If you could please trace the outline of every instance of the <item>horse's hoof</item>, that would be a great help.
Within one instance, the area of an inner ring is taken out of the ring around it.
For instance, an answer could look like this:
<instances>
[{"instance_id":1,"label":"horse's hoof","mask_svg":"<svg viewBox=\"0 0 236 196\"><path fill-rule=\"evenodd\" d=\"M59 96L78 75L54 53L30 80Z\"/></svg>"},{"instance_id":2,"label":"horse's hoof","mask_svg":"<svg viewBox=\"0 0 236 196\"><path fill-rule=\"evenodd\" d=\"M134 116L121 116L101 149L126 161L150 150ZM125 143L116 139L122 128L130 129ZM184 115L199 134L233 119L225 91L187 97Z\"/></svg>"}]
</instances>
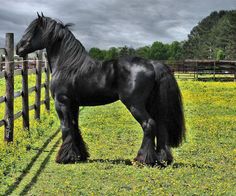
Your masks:
<instances>
[{"instance_id":1,"label":"horse's hoof","mask_svg":"<svg viewBox=\"0 0 236 196\"><path fill-rule=\"evenodd\" d=\"M61 158L57 156L56 161L57 163L62 164L71 164L81 162L86 162L87 160L87 158L78 156L67 157Z\"/></svg>"},{"instance_id":2,"label":"horse's hoof","mask_svg":"<svg viewBox=\"0 0 236 196\"><path fill-rule=\"evenodd\" d=\"M65 150L66 149L62 147L59 151L56 158L56 162L60 164L68 164L72 163L83 162L87 160L87 157L86 156L82 156L78 149L72 148Z\"/></svg>"},{"instance_id":3,"label":"horse's hoof","mask_svg":"<svg viewBox=\"0 0 236 196\"><path fill-rule=\"evenodd\" d=\"M70 157L65 157L57 156L56 161L57 163L62 164L67 164L79 162L79 157L74 156Z\"/></svg>"},{"instance_id":4,"label":"horse's hoof","mask_svg":"<svg viewBox=\"0 0 236 196\"><path fill-rule=\"evenodd\" d=\"M70 135L68 135L64 140L59 150L56 158L56 162L62 164L67 164L71 163L82 162L86 161L89 156L89 154L86 148L86 146L83 142L79 143L78 142L74 142L74 140L76 141L79 140L79 135L74 135L74 138ZM77 140L75 140L76 138Z\"/></svg>"},{"instance_id":5,"label":"horse's hoof","mask_svg":"<svg viewBox=\"0 0 236 196\"><path fill-rule=\"evenodd\" d=\"M144 154L138 154L136 158L134 158L134 165L145 165L153 167L157 166L158 167L165 167L171 163L173 161L171 160L167 160L167 157L164 151L158 152L158 153L155 151L151 151L151 152Z\"/></svg>"},{"instance_id":6,"label":"horse's hoof","mask_svg":"<svg viewBox=\"0 0 236 196\"><path fill-rule=\"evenodd\" d=\"M138 155L140 156L138 156L134 158L133 165L138 166L151 166L151 167L155 166L156 163L154 163L156 162L152 160L148 160L144 158L145 157Z\"/></svg>"}]
</instances>

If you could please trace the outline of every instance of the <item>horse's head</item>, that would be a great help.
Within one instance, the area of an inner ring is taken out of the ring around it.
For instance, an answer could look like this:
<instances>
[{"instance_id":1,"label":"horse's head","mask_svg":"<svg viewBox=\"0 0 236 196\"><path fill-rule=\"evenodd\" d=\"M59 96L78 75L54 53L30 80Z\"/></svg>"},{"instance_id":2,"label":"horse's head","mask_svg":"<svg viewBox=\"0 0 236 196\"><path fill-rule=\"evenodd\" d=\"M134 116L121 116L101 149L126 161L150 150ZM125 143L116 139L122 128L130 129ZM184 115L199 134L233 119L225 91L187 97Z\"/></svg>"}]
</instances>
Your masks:
<instances>
[{"instance_id":1,"label":"horse's head","mask_svg":"<svg viewBox=\"0 0 236 196\"><path fill-rule=\"evenodd\" d=\"M48 36L45 36L45 24L46 22L49 18L43 16L43 13L41 16L37 13L38 14L38 18L37 18L31 22L31 23L26 30L24 35L22 37L18 44L16 46L16 51L17 55L22 56L23 56L29 53L33 52L37 50L40 50L46 47Z\"/></svg>"}]
</instances>

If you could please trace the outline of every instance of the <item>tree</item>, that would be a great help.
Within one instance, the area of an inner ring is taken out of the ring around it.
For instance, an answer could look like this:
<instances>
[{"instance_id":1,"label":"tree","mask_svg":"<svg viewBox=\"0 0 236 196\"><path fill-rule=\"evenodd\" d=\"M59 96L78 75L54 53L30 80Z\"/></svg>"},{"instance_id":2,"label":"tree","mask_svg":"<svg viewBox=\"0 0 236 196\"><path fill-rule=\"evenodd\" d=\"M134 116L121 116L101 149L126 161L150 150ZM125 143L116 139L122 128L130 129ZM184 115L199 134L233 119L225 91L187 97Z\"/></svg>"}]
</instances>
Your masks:
<instances>
[{"instance_id":1,"label":"tree","mask_svg":"<svg viewBox=\"0 0 236 196\"><path fill-rule=\"evenodd\" d=\"M225 26L225 32L227 33L227 37L226 39L228 43L226 47L226 52L229 60L230 59L236 59L236 11L231 11L231 13L228 18L227 22Z\"/></svg>"},{"instance_id":2,"label":"tree","mask_svg":"<svg viewBox=\"0 0 236 196\"><path fill-rule=\"evenodd\" d=\"M192 29L188 37L188 39L183 46L183 50L184 58L189 58L212 59L217 57L218 49L222 50L226 59L235 59L236 57L236 9L231 11L225 11L213 12L207 17L200 21L198 25Z\"/></svg>"},{"instance_id":3,"label":"tree","mask_svg":"<svg viewBox=\"0 0 236 196\"><path fill-rule=\"evenodd\" d=\"M131 56L135 56L136 54L136 50L134 48L130 47L128 49L128 55Z\"/></svg>"},{"instance_id":4,"label":"tree","mask_svg":"<svg viewBox=\"0 0 236 196\"><path fill-rule=\"evenodd\" d=\"M143 46L145 47L141 47L136 50L136 52L137 56L138 56L148 59L150 58L150 47L148 46Z\"/></svg>"},{"instance_id":5,"label":"tree","mask_svg":"<svg viewBox=\"0 0 236 196\"><path fill-rule=\"evenodd\" d=\"M216 55L216 60L223 60L225 57L224 51L222 49L218 49Z\"/></svg>"},{"instance_id":6,"label":"tree","mask_svg":"<svg viewBox=\"0 0 236 196\"><path fill-rule=\"evenodd\" d=\"M183 53L183 47L181 42L175 41L173 42L169 45L168 52L169 60L178 60L182 59Z\"/></svg>"},{"instance_id":7,"label":"tree","mask_svg":"<svg viewBox=\"0 0 236 196\"><path fill-rule=\"evenodd\" d=\"M120 58L121 57L129 55L129 48L125 45L124 47L118 48L120 49L119 54Z\"/></svg>"},{"instance_id":8,"label":"tree","mask_svg":"<svg viewBox=\"0 0 236 196\"><path fill-rule=\"evenodd\" d=\"M98 48L91 48L89 51L89 55L93 58L97 59L98 60L104 60L105 58L105 51L101 50Z\"/></svg>"},{"instance_id":9,"label":"tree","mask_svg":"<svg viewBox=\"0 0 236 196\"><path fill-rule=\"evenodd\" d=\"M165 45L161 42L156 41L156 42L153 43L150 49L150 58L156 60L167 60L168 58L168 45Z\"/></svg>"},{"instance_id":10,"label":"tree","mask_svg":"<svg viewBox=\"0 0 236 196\"><path fill-rule=\"evenodd\" d=\"M111 47L107 52L106 50L105 60L115 59L118 58L119 54L119 52L117 48L113 47Z\"/></svg>"}]
</instances>

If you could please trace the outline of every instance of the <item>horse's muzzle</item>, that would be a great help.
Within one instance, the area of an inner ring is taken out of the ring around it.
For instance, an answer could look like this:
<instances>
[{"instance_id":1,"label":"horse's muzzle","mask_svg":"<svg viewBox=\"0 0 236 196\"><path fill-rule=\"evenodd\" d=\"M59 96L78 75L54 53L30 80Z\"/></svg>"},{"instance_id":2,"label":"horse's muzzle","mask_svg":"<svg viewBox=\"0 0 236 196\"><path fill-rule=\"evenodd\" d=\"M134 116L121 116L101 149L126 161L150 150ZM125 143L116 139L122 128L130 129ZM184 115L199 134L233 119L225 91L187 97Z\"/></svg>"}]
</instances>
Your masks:
<instances>
[{"instance_id":1,"label":"horse's muzzle","mask_svg":"<svg viewBox=\"0 0 236 196\"><path fill-rule=\"evenodd\" d=\"M25 56L24 52L24 48L19 46L19 42L16 46L16 54L21 57Z\"/></svg>"}]
</instances>

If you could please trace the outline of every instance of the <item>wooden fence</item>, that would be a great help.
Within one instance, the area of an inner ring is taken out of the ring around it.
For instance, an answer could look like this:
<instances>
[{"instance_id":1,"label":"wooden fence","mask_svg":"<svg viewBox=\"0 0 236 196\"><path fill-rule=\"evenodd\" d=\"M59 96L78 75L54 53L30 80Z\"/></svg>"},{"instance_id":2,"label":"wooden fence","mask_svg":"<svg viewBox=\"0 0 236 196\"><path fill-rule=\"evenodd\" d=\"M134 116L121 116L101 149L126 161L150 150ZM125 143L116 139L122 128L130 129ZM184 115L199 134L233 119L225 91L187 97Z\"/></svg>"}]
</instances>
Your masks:
<instances>
[{"instance_id":1,"label":"wooden fence","mask_svg":"<svg viewBox=\"0 0 236 196\"><path fill-rule=\"evenodd\" d=\"M178 77L184 77L187 79L206 80L210 79L215 80L219 79L220 80L225 80L236 81L236 61L222 60L218 61L214 60L186 60L182 61L173 61L171 62L165 61L166 64L170 66L172 70L176 75Z\"/></svg>"},{"instance_id":2,"label":"wooden fence","mask_svg":"<svg viewBox=\"0 0 236 196\"><path fill-rule=\"evenodd\" d=\"M49 82L50 78L49 68L47 60L43 60L43 52L38 50L37 55L37 59L35 59L36 64L35 68L31 68L29 69L28 65L29 61L27 57L26 57L19 61L14 60L14 33L7 33L6 36L5 54L5 58L4 62L0 62L1 64L5 64L3 71L0 71L0 78L5 78L6 84L6 92L5 96L0 96L0 104L5 103L5 115L4 119L0 120L0 127L3 126L5 127L4 140L8 142L13 141L14 129L14 121L22 116L23 122L23 128L28 129L30 128L29 113L30 110L35 110L35 119L40 119L40 105L45 104L47 110L51 110L50 109ZM22 77L22 90L14 92L14 76L21 75ZM20 111L14 112L14 99L19 98L17 97L22 97L22 110ZM28 74L36 74L36 82L34 87L28 87ZM35 91L35 102L33 105L29 105L29 94ZM41 101L41 89L45 87L45 99ZM42 77L42 72L45 72L45 83L41 83ZM17 65L17 68L21 69L15 69L15 65Z\"/></svg>"}]
</instances>

